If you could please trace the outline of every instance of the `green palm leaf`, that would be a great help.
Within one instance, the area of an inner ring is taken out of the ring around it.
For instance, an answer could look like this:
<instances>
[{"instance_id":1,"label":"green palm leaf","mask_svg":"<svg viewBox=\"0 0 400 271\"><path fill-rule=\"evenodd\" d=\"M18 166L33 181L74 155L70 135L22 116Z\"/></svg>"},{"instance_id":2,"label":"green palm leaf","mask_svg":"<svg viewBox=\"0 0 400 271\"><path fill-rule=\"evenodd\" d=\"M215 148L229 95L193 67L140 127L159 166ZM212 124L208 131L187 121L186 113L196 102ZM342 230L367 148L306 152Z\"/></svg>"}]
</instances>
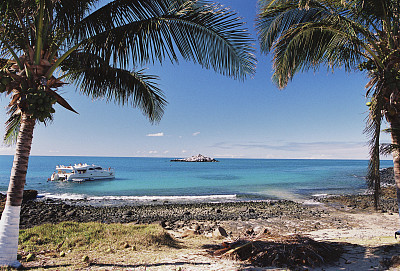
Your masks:
<instances>
[{"instance_id":1,"label":"green palm leaf","mask_svg":"<svg viewBox=\"0 0 400 271\"><path fill-rule=\"evenodd\" d=\"M366 70L366 74L370 80L366 87L366 96L372 98L365 133L370 137L370 160L367 177L370 187L374 188L375 201L376 207L380 189L379 167L380 141L380 130L384 116L392 127L392 139L400 138L399 129L395 129L400 123L400 72L400 45L398 41L399 33L399 7L400 3L396 0L303 0L298 1L290 0L260 0L260 13L257 20L257 24L262 52L273 54L274 67L273 79L279 88L284 88L296 73L311 69L315 70L323 66L331 70L338 68L343 68L347 71ZM400 158L397 154L393 154L395 167L400 167ZM394 142L393 146L400 145Z\"/></svg>"},{"instance_id":2,"label":"green palm leaf","mask_svg":"<svg viewBox=\"0 0 400 271\"><path fill-rule=\"evenodd\" d=\"M253 48L249 46L251 40L248 33L239 27L243 24L237 19L235 14L215 5L200 5L194 1L183 1L184 5L165 10L151 10L150 15L155 16L144 20L130 22L99 33L93 28L93 35L87 39L84 46L85 50L92 52L105 59L111 58L113 65L119 64L126 68L133 58L135 66L157 61L161 62L166 58L174 62L178 60L177 50L185 60L195 61L206 68L212 68L218 72L231 77L242 79L249 75L254 73L254 61ZM138 13L138 18L144 17L148 14ZM158 1L166 6L170 1ZM107 52L114 51L112 55Z\"/></svg>"},{"instance_id":3,"label":"green palm leaf","mask_svg":"<svg viewBox=\"0 0 400 271\"><path fill-rule=\"evenodd\" d=\"M6 120L5 134L4 139L4 143L9 146L14 145L16 142L20 126L21 115L16 105L10 107L7 113L8 113L9 117L7 121Z\"/></svg>"},{"instance_id":4,"label":"green palm leaf","mask_svg":"<svg viewBox=\"0 0 400 271\"><path fill-rule=\"evenodd\" d=\"M166 104L162 91L157 86L155 82L159 77L144 74L143 70L132 72L118 68L111 67L100 58L93 54L80 52L77 52L67 59L63 68L69 70L69 75L65 78L80 87L82 93L96 99L104 98L108 101L113 101L120 105L124 105L128 104L134 107L139 107L142 111L152 122L156 122L160 120L163 114L164 108Z\"/></svg>"}]
</instances>

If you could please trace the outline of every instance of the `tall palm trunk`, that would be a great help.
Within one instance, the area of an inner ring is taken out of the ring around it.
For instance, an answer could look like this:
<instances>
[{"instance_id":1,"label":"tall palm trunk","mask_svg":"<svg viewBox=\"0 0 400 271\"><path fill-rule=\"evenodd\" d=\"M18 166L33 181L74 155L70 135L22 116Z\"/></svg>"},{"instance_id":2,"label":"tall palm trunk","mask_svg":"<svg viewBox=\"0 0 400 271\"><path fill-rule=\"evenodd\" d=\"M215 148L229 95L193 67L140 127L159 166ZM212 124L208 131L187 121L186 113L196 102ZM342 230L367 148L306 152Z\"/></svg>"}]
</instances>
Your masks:
<instances>
[{"instance_id":1,"label":"tall palm trunk","mask_svg":"<svg viewBox=\"0 0 400 271\"><path fill-rule=\"evenodd\" d=\"M17 261L18 239L19 230L20 210L22 202L24 188L28 166L28 162L31 148L35 123L35 119L29 117L25 114L22 114L21 123L16 145L16 150L13 163L5 207L0 220L0 266L7 266L18 267L22 265Z\"/></svg>"},{"instance_id":2,"label":"tall palm trunk","mask_svg":"<svg viewBox=\"0 0 400 271\"><path fill-rule=\"evenodd\" d=\"M392 151L393 158L394 170L394 174L397 191L397 199L399 210L399 215L400 213L400 151L396 148L394 148L393 153ZM390 116L392 117L388 118L389 121L391 126L391 130L392 144L395 146L399 146L400 144L400 115L396 114L395 116Z\"/></svg>"}]
</instances>

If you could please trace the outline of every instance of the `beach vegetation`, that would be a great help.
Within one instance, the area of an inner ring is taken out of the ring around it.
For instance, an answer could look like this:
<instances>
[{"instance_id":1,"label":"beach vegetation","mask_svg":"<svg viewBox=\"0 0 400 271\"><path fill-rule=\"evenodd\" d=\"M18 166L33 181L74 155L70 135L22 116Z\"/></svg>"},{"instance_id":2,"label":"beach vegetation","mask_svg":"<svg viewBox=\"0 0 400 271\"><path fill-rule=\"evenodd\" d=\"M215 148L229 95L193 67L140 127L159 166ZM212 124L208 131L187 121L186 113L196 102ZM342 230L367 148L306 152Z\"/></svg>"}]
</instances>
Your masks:
<instances>
[{"instance_id":1,"label":"beach vegetation","mask_svg":"<svg viewBox=\"0 0 400 271\"><path fill-rule=\"evenodd\" d=\"M262 53L273 55L273 74L272 79L280 89L285 88L297 73L311 70L315 71L324 65L329 71L343 69L348 72L363 72L369 80L365 87L369 115L366 122L365 132L369 135L370 159L367 177L369 186L374 189L374 196L375 208L378 209L379 197L381 192L379 170L381 149L380 138L382 122L387 121L390 127L392 142L387 150L393 155L394 169L397 188L400 192L400 154L398 150L400 145L400 23L400 5L398 1L390 0L385 1L377 0L311 0L307 1L281 0L260 0L257 25ZM400 195L398 199L400 204Z\"/></svg>"},{"instance_id":2,"label":"beach vegetation","mask_svg":"<svg viewBox=\"0 0 400 271\"><path fill-rule=\"evenodd\" d=\"M86 223L70 222L65 222L58 224L46 224L27 229L21 230L19 237L20 249L27 252L48 251L76 251L99 250L109 253L134 246L136 250L151 249L156 249L164 246L174 248L180 248L179 242L175 240L160 226L155 224L145 225L121 224L108 224L93 222Z\"/></svg>"},{"instance_id":3,"label":"beach vegetation","mask_svg":"<svg viewBox=\"0 0 400 271\"><path fill-rule=\"evenodd\" d=\"M133 268L145 267L148 263L160 262L166 258L174 258L180 252L184 253L197 251L207 244L213 241L203 235L198 235L177 240L158 224L150 224L144 225L113 223L109 224L97 222L64 222L57 224L45 224L26 229L20 230L19 243L19 259L26 267L41 270L79 270L87 268L87 264L101 266L123 266ZM9 270L6 266L0 270ZM31 259L30 253L35 256Z\"/></svg>"},{"instance_id":4,"label":"beach vegetation","mask_svg":"<svg viewBox=\"0 0 400 271\"><path fill-rule=\"evenodd\" d=\"M255 59L253 53L252 40L237 14L222 6L205 1L185 0L139 0L135 1L111 0L100 3L96 0L82 0L78 1L64 0L1 0L0 8L0 92L9 98L8 115L6 126L5 143L16 145L15 153L5 207L0 222L0 265L20 266L17 259L19 216L35 125L43 123L48 125L53 119L57 105L76 113L75 109L60 95L65 84L74 84L78 92L96 100L100 99L137 108L153 123L160 121L167 103L164 94L158 86L158 77L148 73L142 68L152 64L168 62L177 63L181 59L197 63L203 67L232 78L242 80L254 73Z\"/></svg>"}]
</instances>

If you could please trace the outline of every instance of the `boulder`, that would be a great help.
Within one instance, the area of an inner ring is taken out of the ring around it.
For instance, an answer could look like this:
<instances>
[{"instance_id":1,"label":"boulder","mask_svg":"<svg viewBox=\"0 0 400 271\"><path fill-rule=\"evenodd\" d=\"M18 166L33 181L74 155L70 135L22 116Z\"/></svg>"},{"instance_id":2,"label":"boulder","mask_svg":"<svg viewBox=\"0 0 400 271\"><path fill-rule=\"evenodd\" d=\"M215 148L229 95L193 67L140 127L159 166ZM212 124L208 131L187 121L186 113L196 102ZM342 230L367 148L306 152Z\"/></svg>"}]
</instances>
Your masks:
<instances>
[{"instance_id":1,"label":"boulder","mask_svg":"<svg viewBox=\"0 0 400 271\"><path fill-rule=\"evenodd\" d=\"M390 168L383 168L379 170L380 174L381 182L383 184L395 184L394 176L394 172L393 167L388 167Z\"/></svg>"},{"instance_id":2,"label":"boulder","mask_svg":"<svg viewBox=\"0 0 400 271\"><path fill-rule=\"evenodd\" d=\"M38 191L36 190L24 190L23 197L23 202L25 202L36 199L38 194ZM6 200L6 194L1 194L0 192L0 203L3 202L3 204Z\"/></svg>"},{"instance_id":3,"label":"boulder","mask_svg":"<svg viewBox=\"0 0 400 271\"><path fill-rule=\"evenodd\" d=\"M228 235L225 229L219 226L214 230L213 235L216 237L227 237Z\"/></svg>"},{"instance_id":4,"label":"boulder","mask_svg":"<svg viewBox=\"0 0 400 271\"><path fill-rule=\"evenodd\" d=\"M23 197L23 202L25 202L36 199L38 194L38 191L36 190L24 190Z\"/></svg>"}]
</instances>

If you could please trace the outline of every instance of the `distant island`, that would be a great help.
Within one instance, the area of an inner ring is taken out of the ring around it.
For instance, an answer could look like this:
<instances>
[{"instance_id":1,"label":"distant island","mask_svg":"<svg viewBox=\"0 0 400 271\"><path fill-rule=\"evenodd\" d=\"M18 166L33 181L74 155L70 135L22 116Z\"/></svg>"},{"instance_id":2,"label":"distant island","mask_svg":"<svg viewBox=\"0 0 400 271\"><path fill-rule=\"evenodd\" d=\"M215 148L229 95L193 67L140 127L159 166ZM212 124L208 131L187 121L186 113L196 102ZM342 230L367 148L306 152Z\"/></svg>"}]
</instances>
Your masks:
<instances>
[{"instance_id":1,"label":"distant island","mask_svg":"<svg viewBox=\"0 0 400 271\"><path fill-rule=\"evenodd\" d=\"M200 154L187 158L183 159L172 159L171 162L220 162L212 158L204 156Z\"/></svg>"}]
</instances>

